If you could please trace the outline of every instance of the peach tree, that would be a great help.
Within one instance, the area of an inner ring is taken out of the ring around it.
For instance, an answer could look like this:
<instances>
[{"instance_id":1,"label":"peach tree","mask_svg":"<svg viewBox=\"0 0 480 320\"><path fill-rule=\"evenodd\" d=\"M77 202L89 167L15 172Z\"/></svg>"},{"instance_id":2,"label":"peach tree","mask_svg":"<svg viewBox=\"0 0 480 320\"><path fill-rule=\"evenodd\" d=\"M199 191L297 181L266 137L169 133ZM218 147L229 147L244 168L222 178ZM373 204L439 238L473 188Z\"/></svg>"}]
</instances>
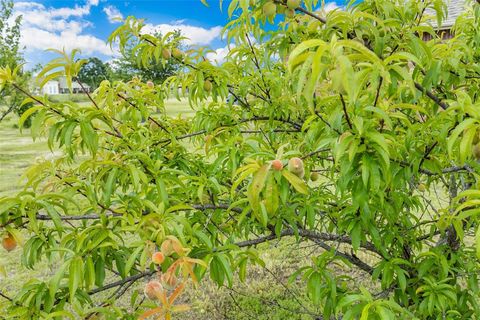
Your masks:
<instances>
[{"instance_id":1,"label":"peach tree","mask_svg":"<svg viewBox=\"0 0 480 320\"><path fill-rule=\"evenodd\" d=\"M282 237L315 244L311 260L290 277L305 286L305 293L316 307L317 319L471 319L479 317L480 187L478 180L480 149L480 3L467 0L465 11L454 23L451 40L435 29L447 15L443 0L415 1L368 0L328 12L319 0L233 0L223 4L230 18L223 32L230 49L221 65L207 59L208 48L178 49L180 39L157 38L142 31L143 22L130 17L108 39L121 50L135 40L138 63L146 67L153 63L182 63L179 72L160 85L136 77L127 82L102 82L86 105L50 102L46 97L36 96L16 83L17 70L4 66L0 73L0 84L20 91L33 106L21 117L20 123L32 116L32 136L46 138L51 149L62 151L57 158L37 163L25 172L26 184L22 193L0 199L0 224L7 250L23 237L22 264L30 269L46 262L53 270L48 277L28 280L17 292L0 292L5 315L22 318L84 318L129 319L154 317L168 319L189 308L181 298L188 282L200 283L207 276L220 286L246 280L248 266L263 264L256 246ZM73 84L84 61L59 51L59 58L50 62L38 76L41 83L62 75ZM171 117L165 104L167 98L183 99L196 113L191 117ZM366 278L373 285L361 287L352 274ZM144 292L131 289L143 282ZM119 304L123 295L131 295L131 299Z\"/></svg>"}]
</instances>

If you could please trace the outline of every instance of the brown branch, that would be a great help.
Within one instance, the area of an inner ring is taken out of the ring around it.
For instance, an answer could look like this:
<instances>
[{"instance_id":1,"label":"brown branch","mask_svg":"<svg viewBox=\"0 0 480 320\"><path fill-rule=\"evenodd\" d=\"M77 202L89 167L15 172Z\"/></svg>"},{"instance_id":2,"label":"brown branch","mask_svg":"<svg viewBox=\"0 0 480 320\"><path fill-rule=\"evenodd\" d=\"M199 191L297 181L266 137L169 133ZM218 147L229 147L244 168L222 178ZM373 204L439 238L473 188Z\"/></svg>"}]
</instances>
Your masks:
<instances>
[{"instance_id":1,"label":"brown branch","mask_svg":"<svg viewBox=\"0 0 480 320\"><path fill-rule=\"evenodd\" d=\"M17 106L15 105L11 105L13 106L9 106L11 107L7 109L2 115L1 117L0 115L0 122L3 121L4 118L13 111L14 111Z\"/></svg>"},{"instance_id":2,"label":"brown branch","mask_svg":"<svg viewBox=\"0 0 480 320\"><path fill-rule=\"evenodd\" d=\"M425 88L420 84L416 82L414 82L416 88L420 91L428 96L433 102L439 106L444 110L448 109L449 105L441 100L441 99L434 94L430 91Z\"/></svg>"},{"instance_id":3,"label":"brown branch","mask_svg":"<svg viewBox=\"0 0 480 320\"><path fill-rule=\"evenodd\" d=\"M330 148L324 148L308 153L300 158L305 159L315 155L319 153L326 152L330 150Z\"/></svg>"},{"instance_id":4,"label":"brown branch","mask_svg":"<svg viewBox=\"0 0 480 320\"><path fill-rule=\"evenodd\" d=\"M85 93L89 99L94 105L99 111L100 109L98 105L91 96L89 92L86 89L83 84L79 79L75 77L74 79L80 86L84 94Z\"/></svg>"},{"instance_id":5,"label":"brown branch","mask_svg":"<svg viewBox=\"0 0 480 320\"><path fill-rule=\"evenodd\" d=\"M274 129L274 130L270 132L279 133L297 133L301 131L297 129ZM241 130L240 133L245 134L250 134L263 133L266 131L258 130Z\"/></svg>"},{"instance_id":6,"label":"brown branch","mask_svg":"<svg viewBox=\"0 0 480 320\"><path fill-rule=\"evenodd\" d=\"M306 238L315 242L315 240L322 241L332 241L351 244L352 240L349 236L343 235L332 234L317 232L309 230L303 229L298 229L298 235L302 237ZM282 231L278 236L272 232L272 234L249 240L238 242L235 245L239 247L248 247L257 245L278 238L289 236L295 236L296 234L293 229L289 228ZM366 242L361 245L361 247L369 251L380 255L380 254L373 244L369 242Z\"/></svg>"},{"instance_id":7,"label":"brown branch","mask_svg":"<svg viewBox=\"0 0 480 320\"><path fill-rule=\"evenodd\" d=\"M340 94L340 98L342 105L344 114L346 118L347 123L350 129L353 130L353 127L351 122L346 108L346 104L345 102L342 94Z\"/></svg>"},{"instance_id":8,"label":"brown branch","mask_svg":"<svg viewBox=\"0 0 480 320\"><path fill-rule=\"evenodd\" d=\"M167 133L170 133L169 130L165 129L167 128L165 127L155 119L153 117L149 116L148 119L149 120L159 127ZM119 93L116 95L125 101L130 105L138 110L138 107L133 103L126 97L125 97Z\"/></svg>"},{"instance_id":9,"label":"brown branch","mask_svg":"<svg viewBox=\"0 0 480 320\"><path fill-rule=\"evenodd\" d=\"M233 124L224 125L220 125L216 128L225 127L231 127L239 125L247 122L258 121L266 121L271 120L280 122L292 125L296 129L300 130L302 126L299 124L293 121L286 119L279 118L261 117L251 117L253 118L244 119L240 120L237 122ZM173 139L178 140L181 140L189 138L200 135L206 134L208 132L205 130L201 130L199 131L183 135L177 136ZM165 139L155 142L154 145L156 145L164 143L168 143L172 141L172 138L167 138L169 139Z\"/></svg>"},{"instance_id":10,"label":"brown branch","mask_svg":"<svg viewBox=\"0 0 480 320\"><path fill-rule=\"evenodd\" d=\"M330 123L329 123L324 119L323 118L320 114L319 112L315 111L315 113L320 120L327 125L327 126L338 134L341 135L342 133L337 129L332 127Z\"/></svg>"},{"instance_id":11,"label":"brown branch","mask_svg":"<svg viewBox=\"0 0 480 320\"><path fill-rule=\"evenodd\" d=\"M455 166L449 167L442 169L441 174L451 173L455 172L464 171L472 171L471 167L467 165L463 165L465 166ZM433 176L440 175L436 173L429 170L425 169L419 167L418 172L422 173L429 176ZM403 161L393 161L404 167L409 167L412 165L407 162Z\"/></svg>"},{"instance_id":12,"label":"brown branch","mask_svg":"<svg viewBox=\"0 0 480 320\"><path fill-rule=\"evenodd\" d=\"M383 77L380 77L380 79L377 90L374 102L374 107L378 106L377 105L380 93L383 82Z\"/></svg>"},{"instance_id":13,"label":"brown branch","mask_svg":"<svg viewBox=\"0 0 480 320\"><path fill-rule=\"evenodd\" d=\"M14 300L8 296L4 294L4 293L0 291L0 297L2 297L7 300L11 302L14 302Z\"/></svg>"},{"instance_id":14,"label":"brown branch","mask_svg":"<svg viewBox=\"0 0 480 320\"><path fill-rule=\"evenodd\" d=\"M299 7L295 8L297 9L295 10L303 13L325 24L327 23L327 21L326 19L315 14L299 6Z\"/></svg>"},{"instance_id":15,"label":"brown branch","mask_svg":"<svg viewBox=\"0 0 480 320\"><path fill-rule=\"evenodd\" d=\"M94 289L88 292L89 295L93 295L118 286L121 286L127 283L131 282L135 282L145 277L151 276L157 272L156 270L150 271L152 270L149 270L142 273L134 275L118 281L105 285L105 286Z\"/></svg>"},{"instance_id":16,"label":"brown branch","mask_svg":"<svg viewBox=\"0 0 480 320\"><path fill-rule=\"evenodd\" d=\"M253 46L249 36L247 32L245 35L252 54L254 59L254 63L257 69L260 74L263 84L265 88L263 89L259 86L258 86L260 90L262 90L266 95L271 105L271 96L270 91L267 85L262 68L261 67Z\"/></svg>"},{"instance_id":17,"label":"brown branch","mask_svg":"<svg viewBox=\"0 0 480 320\"><path fill-rule=\"evenodd\" d=\"M432 144L432 145L426 148L424 155L421 160L419 164L419 168L421 168L425 160L428 159L428 158L430 154L433 150L438 144L438 141L434 141L436 142Z\"/></svg>"}]
</instances>

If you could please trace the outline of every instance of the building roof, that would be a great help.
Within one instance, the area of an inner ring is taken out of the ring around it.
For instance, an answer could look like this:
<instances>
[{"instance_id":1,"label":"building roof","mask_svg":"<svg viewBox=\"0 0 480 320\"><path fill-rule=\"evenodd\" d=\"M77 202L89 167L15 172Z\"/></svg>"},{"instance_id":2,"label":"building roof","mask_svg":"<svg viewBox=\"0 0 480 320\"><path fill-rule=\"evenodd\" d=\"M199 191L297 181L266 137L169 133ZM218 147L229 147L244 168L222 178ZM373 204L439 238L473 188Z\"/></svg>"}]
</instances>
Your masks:
<instances>
[{"instance_id":1,"label":"building roof","mask_svg":"<svg viewBox=\"0 0 480 320\"><path fill-rule=\"evenodd\" d=\"M466 5L467 5L466 0L446 0L447 8L447 16L442 22L442 26L441 24L440 29L444 30L445 29L450 29L454 24L456 20L461 14L465 12ZM436 15L435 11L429 8L426 12L431 15ZM437 24L435 20L434 22L432 22L435 27L437 27Z\"/></svg>"}]
</instances>

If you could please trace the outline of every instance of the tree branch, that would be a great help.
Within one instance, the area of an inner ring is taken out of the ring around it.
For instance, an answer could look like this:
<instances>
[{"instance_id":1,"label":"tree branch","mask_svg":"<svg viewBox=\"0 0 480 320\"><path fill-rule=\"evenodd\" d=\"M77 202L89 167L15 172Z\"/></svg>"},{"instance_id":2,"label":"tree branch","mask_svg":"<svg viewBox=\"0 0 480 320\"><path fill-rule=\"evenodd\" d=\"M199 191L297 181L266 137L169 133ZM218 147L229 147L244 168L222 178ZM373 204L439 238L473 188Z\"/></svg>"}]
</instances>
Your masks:
<instances>
[{"instance_id":1,"label":"tree branch","mask_svg":"<svg viewBox=\"0 0 480 320\"><path fill-rule=\"evenodd\" d=\"M340 98L342 105L344 114L346 118L347 123L350 129L353 130L353 127L351 122L346 108L346 104L345 102L342 94L340 94Z\"/></svg>"},{"instance_id":2,"label":"tree branch","mask_svg":"<svg viewBox=\"0 0 480 320\"><path fill-rule=\"evenodd\" d=\"M295 8L297 9L295 10L303 13L325 24L327 23L327 21L326 19L315 14L299 6L299 7Z\"/></svg>"},{"instance_id":3,"label":"tree branch","mask_svg":"<svg viewBox=\"0 0 480 320\"><path fill-rule=\"evenodd\" d=\"M15 301L14 300L8 296L4 294L4 293L0 291L0 297L2 297L7 300L11 302Z\"/></svg>"},{"instance_id":4,"label":"tree branch","mask_svg":"<svg viewBox=\"0 0 480 320\"><path fill-rule=\"evenodd\" d=\"M164 126L155 119L153 117L149 116L148 119L150 121L157 125L159 127L167 133L170 133ZM133 103L126 97L122 95L119 93L117 93L117 96L124 100L126 102L131 106L138 110L138 107Z\"/></svg>"},{"instance_id":5,"label":"tree branch","mask_svg":"<svg viewBox=\"0 0 480 320\"><path fill-rule=\"evenodd\" d=\"M439 106L444 110L448 109L449 105L441 100L441 99L434 94L430 91L425 88L420 84L416 82L414 82L416 88L420 91L428 96L433 102Z\"/></svg>"},{"instance_id":6,"label":"tree branch","mask_svg":"<svg viewBox=\"0 0 480 320\"><path fill-rule=\"evenodd\" d=\"M315 242L315 240L322 241L332 241L351 244L353 242L349 236L316 232L311 230L299 229L297 234L302 237L306 238ZM272 232L272 234L249 240L238 242L235 244L239 247L247 247L257 245L278 238L289 236L295 236L296 234L292 228L283 230L278 236ZM373 244L369 242L366 242L361 245L361 247L369 251L380 255L380 254Z\"/></svg>"},{"instance_id":7,"label":"tree branch","mask_svg":"<svg viewBox=\"0 0 480 320\"><path fill-rule=\"evenodd\" d=\"M127 283L131 282L135 282L145 277L151 276L157 272L156 270L150 271L152 270L149 270L142 273L134 275L118 281L109 284L92 290L88 292L89 295L93 295L106 290L119 286L121 286Z\"/></svg>"}]
</instances>

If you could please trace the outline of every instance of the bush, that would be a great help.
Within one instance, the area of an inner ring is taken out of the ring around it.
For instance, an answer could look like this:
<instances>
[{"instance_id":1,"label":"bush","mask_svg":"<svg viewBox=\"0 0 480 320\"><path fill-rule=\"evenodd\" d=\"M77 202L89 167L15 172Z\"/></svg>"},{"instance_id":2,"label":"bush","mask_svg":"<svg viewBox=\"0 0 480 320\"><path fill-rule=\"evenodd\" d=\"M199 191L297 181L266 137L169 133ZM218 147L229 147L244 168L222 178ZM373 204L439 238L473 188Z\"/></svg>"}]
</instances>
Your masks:
<instances>
[{"instance_id":1,"label":"bush","mask_svg":"<svg viewBox=\"0 0 480 320\"><path fill-rule=\"evenodd\" d=\"M303 282L307 296L324 319L472 319L480 316L478 271L480 254L479 206L480 134L480 3L469 2L470 9L456 21L454 39L441 39L432 26L445 16L443 2L368 0L327 13L314 11L317 0L304 0L294 13L286 10L286 1L232 1L228 10L232 20L224 31L233 44L223 64L216 65L204 58L205 49L189 50L179 58L184 67L159 87L133 79L127 83L103 81L93 97L94 103L78 107L31 96L36 105L25 113L34 115L32 135L46 134L50 146L64 151L63 159L39 163L27 171L26 192L0 200L0 225L8 238L20 238L20 229L27 233L22 262L29 269L48 259L56 269L54 276L23 283L21 290L7 300L6 314L23 318L104 316L110 319L144 319L152 316L170 318L189 309L179 298L191 281L199 286L206 275L219 286L233 286L237 278L246 282L248 266L265 266L255 245L287 237L312 246L309 263L296 268L289 280ZM162 52L176 48L177 44L142 33L143 21L130 17L110 36L110 44L119 44L121 49L134 39L140 41L133 51L144 61L163 63ZM196 113L192 118L174 119L163 108L166 97L185 96ZM65 77L76 77L84 61L75 59L75 51L45 66L44 74L65 66ZM130 307L117 302L138 280L145 283L144 298L131 291ZM17 75L8 68L0 69L0 85L14 83ZM248 299L239 299L242 305L259 310L260 305ZM360 276L372 285L362 287L354 276ZM152 254L163 253L157 264L152 263ZM299 260L299 250L291 250L291 259ZM435 12L437 19L432 21L429 12ZM312 171L320 175L311 180ZM107 297L96 298L109 290Z\"/></svg>"}]
</instances>

